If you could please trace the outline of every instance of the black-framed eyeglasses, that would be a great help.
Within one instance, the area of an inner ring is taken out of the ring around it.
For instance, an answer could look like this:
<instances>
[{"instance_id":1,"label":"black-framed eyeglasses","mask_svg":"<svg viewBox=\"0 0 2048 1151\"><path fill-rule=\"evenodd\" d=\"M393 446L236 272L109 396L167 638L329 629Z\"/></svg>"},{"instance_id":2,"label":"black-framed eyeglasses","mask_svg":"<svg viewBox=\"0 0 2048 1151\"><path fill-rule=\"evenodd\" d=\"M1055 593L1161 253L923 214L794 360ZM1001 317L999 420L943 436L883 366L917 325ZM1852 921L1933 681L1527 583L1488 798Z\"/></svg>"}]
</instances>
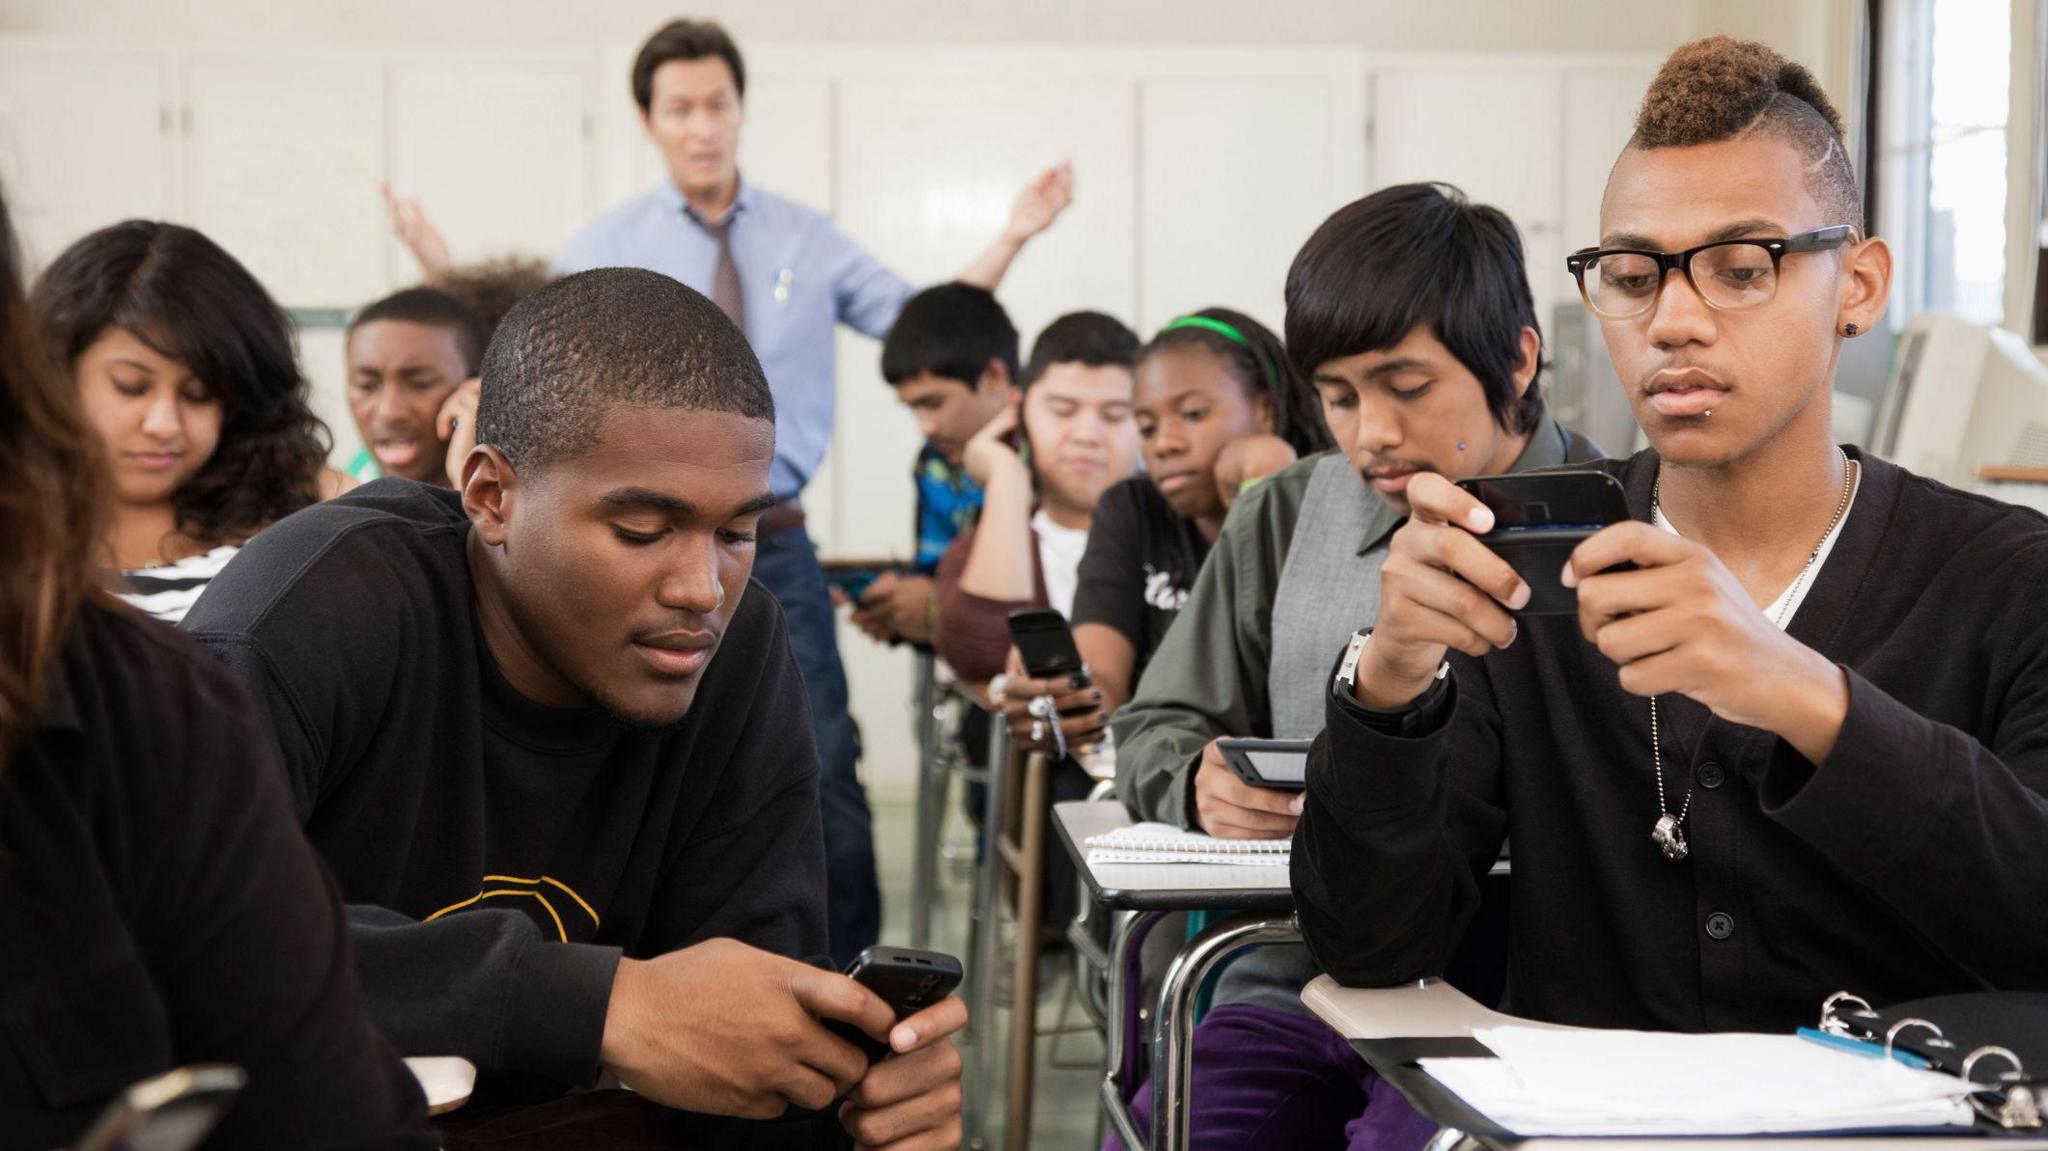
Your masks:
<instances>
[{"instance_id":1,"label":"black-framed eyeglasses","mask_svg":"<svg viewBox=\"0 0 2048 1151\"><path fill-rule=\"evenodd\" d=\"M1667 273L1680 270L1696 293L1710 306L1722 310L1738 310L1764 305L1776 295L1781 258L1789 254L1829 250L1861 242L1861 231L1853 225L1834 225L1783 238L1748 238L1719 241L1672 253L1633 249L1584 249L1568 255L1566 262L1588 307L1604 318L1619 319L1641 315L1654 309Z\"/></svg>"}]
</instances>

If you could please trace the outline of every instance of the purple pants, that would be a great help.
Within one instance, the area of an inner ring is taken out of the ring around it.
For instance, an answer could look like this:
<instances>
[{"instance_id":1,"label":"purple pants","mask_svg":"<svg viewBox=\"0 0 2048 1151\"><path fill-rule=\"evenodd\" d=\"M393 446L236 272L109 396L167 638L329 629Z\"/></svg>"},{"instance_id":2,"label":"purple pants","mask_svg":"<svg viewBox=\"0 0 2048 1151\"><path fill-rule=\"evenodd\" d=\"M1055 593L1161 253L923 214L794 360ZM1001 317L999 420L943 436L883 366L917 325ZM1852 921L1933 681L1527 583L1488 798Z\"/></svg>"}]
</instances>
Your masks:
<instances>
[{"instance_id":1,"label":"purple pants","mask_svg":"<svg viewBox=\"0 0 2048 1151\"><path fill-rule=\"evenodd\" d=\"M1347 1151L1419 1151L1438 1130L1374 1073L1343 1038L1317 1019L1232 1003L1211 1010L1194 1032L1190 1105L1191 1151L1238 1151L1245 1148L1340 1149ZM1139 1130L1149 1137L1153 1086L1148 1080L1132 1101ZM1112 1132L1103 1151L1127 1151Z\"/></svg>"}]
</instances>

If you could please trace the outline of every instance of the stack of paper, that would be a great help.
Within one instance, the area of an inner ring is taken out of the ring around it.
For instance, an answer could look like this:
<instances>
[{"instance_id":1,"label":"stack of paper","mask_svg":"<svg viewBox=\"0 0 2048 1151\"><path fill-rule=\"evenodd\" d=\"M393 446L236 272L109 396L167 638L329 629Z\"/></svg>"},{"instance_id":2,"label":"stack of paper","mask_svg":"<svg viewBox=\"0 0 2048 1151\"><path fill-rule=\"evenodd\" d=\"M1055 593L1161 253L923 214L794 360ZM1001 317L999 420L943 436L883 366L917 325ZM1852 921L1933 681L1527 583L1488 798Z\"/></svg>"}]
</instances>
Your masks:
<instances>
[{"instance_id":1,"label":"stack of paper","mask_svg":"<svg viewBox=\"0 0 2048 1151\"><path fill-rule=\"evenodd\" d=\"M1966 1102L1967 1084L1953 1076L1908 1068L1889 1059L1846 1052L1788 1035L1660 1033L1503 1027L1476 1031L1473 1035L1499 1058L1424 1059L1422 1068L1478 1111L1514 1134L1608 1136L1779 1134L1970 1125L1973 1112Z\"/></svg>"},{"instance_id":2,"label":"stack of paper","mask_svg":"<svg viewBox=\"0 0 2048 1151\"><path fill-rule=\"evenodd\" d=\"M1204 863L1287 867L1290 857L1291 839L1259 840L1221 839L1197 832L1188 832L1164 823L1139 823L1085 840L1090 865L1113 864Z\"/></svg>"}]
</instances>

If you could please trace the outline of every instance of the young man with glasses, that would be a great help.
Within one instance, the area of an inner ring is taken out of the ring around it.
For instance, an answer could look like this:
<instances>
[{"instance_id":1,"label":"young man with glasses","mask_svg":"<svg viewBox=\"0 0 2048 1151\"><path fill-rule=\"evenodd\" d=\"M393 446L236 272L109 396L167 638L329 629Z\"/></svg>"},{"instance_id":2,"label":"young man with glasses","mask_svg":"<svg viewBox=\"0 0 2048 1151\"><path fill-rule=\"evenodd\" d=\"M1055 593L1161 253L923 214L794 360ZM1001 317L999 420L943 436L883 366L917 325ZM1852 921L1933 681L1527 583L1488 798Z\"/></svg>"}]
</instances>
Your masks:
<instances>
[{"instance_id":1,"label":"young man with glasses","mask_svg":"<svg viewBox=\"0 0 2048 1151\"><path fill-rule=\"evenodd\" d=\"M1830 395L1840 345L1881 320L1892 270L1888 246L1854 231L1862 210L1835 114L1810 73L1761 45L1715 37L1678 49L1654 82L1604 195L1601 245L1571 259L1652 450L1601 466L1624 486L1634 518L1585 540L1559 576L1579 596L1576 616L1517 616L1532 591L1481 539L1493 516L1447 480L1423 475L1408 487L1415 514L1390 547L1377 619L1338 664L1295 843L1294 884L1310 950L1343 983L1382 986L1440 972L1473 910L1478 885L1505 837L1515 844L1508 1010L1576 1026L1788 1030L1842 987L1880 1004L1947 992L2048 986L2048 919L2036 913L2048 874L2048 674L2048 523L2040 515L1948 488L1831 441Z\"/></svg>"}]
</instances>

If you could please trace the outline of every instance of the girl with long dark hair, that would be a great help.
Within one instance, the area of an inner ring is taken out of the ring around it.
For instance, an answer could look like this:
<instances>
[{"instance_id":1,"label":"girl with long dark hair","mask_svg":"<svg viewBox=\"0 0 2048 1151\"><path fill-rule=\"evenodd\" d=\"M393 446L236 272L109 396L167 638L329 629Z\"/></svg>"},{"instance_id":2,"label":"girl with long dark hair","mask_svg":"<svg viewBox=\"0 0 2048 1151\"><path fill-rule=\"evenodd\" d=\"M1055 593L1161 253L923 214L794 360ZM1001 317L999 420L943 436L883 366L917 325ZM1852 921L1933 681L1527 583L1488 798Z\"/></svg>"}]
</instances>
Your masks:
<instances>
[{"instance_id":1,"label":"girl with long dark hair","mask_svg":"<svg viewBox=\"0 0 2048 1151\"><path fill-rule=\"evenodd\" d=\"M105 542L103 447L69 388L44 355L26 306L5 201L0 199L0 693L0 1041L22 1057L0 1060L0 1103L8 1146L70 1146L109 1100L133 1083L191 1062L226 1062L245 1068L249 1079L207 1147L432 1148L418 1086L364 1016L343 914L293 816L283 777L249 699L228 673L172 629L148 620L96 589Z\"/></svg>"},{"instance_id":2,"label":"girl with long dark hair","mask_svg":"<svg viewBox=\"0 0 2048 1151\"><path fill-rule=\"evenodd\" d=\"M246 538L293 511L346 489L352 481L323 466L330 442L327 429L310 409L308 383L298 368L289 317L238 261L198 231L173 224L132 219L93 233L69 247L40 277L32 299L36 323L60 373L71 380L87 422L103 443L111 475L112 513L105 539L110 566L122 573L121 593L157 617L175 623Z\"/></svg>"}]
</instances>

